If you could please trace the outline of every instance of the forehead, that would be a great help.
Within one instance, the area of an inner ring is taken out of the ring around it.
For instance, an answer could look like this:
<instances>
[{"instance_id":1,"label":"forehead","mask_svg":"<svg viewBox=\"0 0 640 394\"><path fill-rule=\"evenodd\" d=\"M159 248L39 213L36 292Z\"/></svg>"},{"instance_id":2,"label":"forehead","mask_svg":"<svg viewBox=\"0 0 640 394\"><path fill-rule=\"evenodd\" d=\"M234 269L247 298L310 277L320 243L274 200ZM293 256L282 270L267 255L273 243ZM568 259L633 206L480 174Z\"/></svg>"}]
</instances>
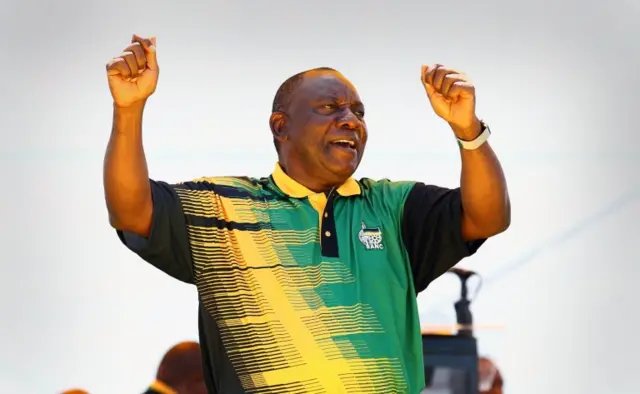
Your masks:
<instances>
[{"instance_id":1,"label":"forehead","mask_svg":"<svg viewBox=\"0 0 640 394\"><path fill-rule=\"evenodd\" d=\"M305 75L303 80L294 93L292 102L296 102L299 104L306 103L325 98L330 98L342 100L350 102L359 102L360 98L355 88L352 83L339 73L328 71L312 71Z\"/></svg>"}]
</instances>

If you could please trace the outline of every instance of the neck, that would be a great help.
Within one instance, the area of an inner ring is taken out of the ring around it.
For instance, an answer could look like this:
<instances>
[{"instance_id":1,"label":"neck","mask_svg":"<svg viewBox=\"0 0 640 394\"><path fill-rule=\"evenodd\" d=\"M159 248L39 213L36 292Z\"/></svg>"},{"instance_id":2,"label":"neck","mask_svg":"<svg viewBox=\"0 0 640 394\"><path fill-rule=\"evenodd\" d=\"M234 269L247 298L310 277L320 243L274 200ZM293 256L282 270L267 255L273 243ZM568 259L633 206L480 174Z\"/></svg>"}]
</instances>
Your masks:
<instances>
[{"instance_id":1,"label":"neck","mask_svg":"<svg viewBox=\"0 0 640 394\"><path fill-rule=\"evenodd\" d=\"M316 193L326 193L340 186L340 184L328 183L323 182L319 180L317 176L313 176L309 174L301 167L289 166L285 165L281 160L280 165L283 171L291 178L303 186L312 191Z\"/></svg>"}]
</instances>

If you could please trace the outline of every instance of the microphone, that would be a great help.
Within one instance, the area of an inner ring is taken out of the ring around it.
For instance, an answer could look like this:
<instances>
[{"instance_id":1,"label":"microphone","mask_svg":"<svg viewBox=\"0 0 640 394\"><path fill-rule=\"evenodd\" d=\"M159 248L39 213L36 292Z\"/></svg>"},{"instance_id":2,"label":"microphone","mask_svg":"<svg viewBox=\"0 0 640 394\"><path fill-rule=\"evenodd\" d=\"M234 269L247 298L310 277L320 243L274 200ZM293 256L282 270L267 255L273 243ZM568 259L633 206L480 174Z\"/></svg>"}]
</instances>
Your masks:
<instances>
[{"instance_id":1,"label":"microphone","mask_svg":"<svg viewBox=\"0 0 640 394\"><path fill-rule=\"evenodd\" d=\"M447 271L454 274L461 280L461 295L459 300L454 305L456 313L457 324L461 327L458 331L458 336L465 336L469 337L473 336L473 328L472 330L473 318L469 307L471 302L468 298L467 280L471 277L478 274L476 272L469 270L454 267Z\"/></svg>"},{"instance_id":2,"label":"microphone","mask_svg":"<svg viewBox=\"0 0 640 394\"><path fill-rule=\"evenodd\" d=\"M453 267L447 271L454 274L460 279L462 285L461 288L461 299L467 300L467 294L468 296L467 280L471 277L478 274L473 271L460 268Z\"/></svg>"}]
</instances>

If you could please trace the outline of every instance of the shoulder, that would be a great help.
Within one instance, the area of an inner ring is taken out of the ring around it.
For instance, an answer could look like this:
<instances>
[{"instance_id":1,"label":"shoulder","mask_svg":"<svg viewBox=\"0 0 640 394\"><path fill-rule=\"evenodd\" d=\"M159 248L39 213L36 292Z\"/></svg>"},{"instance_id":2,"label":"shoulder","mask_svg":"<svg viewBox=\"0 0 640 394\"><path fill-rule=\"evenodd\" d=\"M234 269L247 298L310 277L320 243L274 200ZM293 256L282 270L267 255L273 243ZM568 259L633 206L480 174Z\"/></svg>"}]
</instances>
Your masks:
<instances>
[{"instance_id":1,"label":"shoulder","mask_svg":"<svg viewBox=\"0 0 640 394\"><path fill-rule=\"evenodd\" d=\"M404 199L411 190L418 182L412 181L392 181L388 179L375 180L368 178L363 178L359 180L362 189L362 193L365 197L382 198L396 198Z\"/></svg>"},{"instance_id":2,"label":"shoulder","mask_svg":"<svg viewBox=\"0 0 640 394\"><path fill-rule=\"evenodd\" d=\"M404 204L410 192L417 183L414 181L392 181L388 179L375 180L368 178L363 178L359 180L361 186L363 199L376 210L381 211L385 211L395 217L402 215Z\"/></svg>"}]
</instances>

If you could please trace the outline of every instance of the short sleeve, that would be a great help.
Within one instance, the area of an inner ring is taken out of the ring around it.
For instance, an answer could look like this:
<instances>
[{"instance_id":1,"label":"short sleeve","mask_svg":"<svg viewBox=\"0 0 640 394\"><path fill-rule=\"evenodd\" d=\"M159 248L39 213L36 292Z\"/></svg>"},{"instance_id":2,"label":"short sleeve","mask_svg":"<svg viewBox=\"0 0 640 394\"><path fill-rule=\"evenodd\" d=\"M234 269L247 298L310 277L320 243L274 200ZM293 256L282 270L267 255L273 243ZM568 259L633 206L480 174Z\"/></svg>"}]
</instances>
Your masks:
<instances>
[{"instance_id":1,"label":"short sleeve","mask_svg":"<svg viewBox=\"0 0 640 394\"><path fill-rule=\"evenodd\" d=\"M185 218L180 200L173 186L163 182L150 180L153 202L153 214L151 231L147 238L132 233L120 231L117 232L120 239L128 248L144 260L172 277L187 283L194 283L193 267L190 250Z\"/></svg>"},{"instance_id":2,"label":"short sleeve","mask_svg":"<svg viewBox=\"0 0 640 394\"><path fill-rule=\"evenodd\" d=\"M416 183L405 200L402 221L402 238L409 256L416 292L420 293L432 282L466 257L472 256L486 240L484 239L468 242L462 238L462 213L463 209L460 188L450 189L420 183Z\"/></svg>"}]
</instances>

